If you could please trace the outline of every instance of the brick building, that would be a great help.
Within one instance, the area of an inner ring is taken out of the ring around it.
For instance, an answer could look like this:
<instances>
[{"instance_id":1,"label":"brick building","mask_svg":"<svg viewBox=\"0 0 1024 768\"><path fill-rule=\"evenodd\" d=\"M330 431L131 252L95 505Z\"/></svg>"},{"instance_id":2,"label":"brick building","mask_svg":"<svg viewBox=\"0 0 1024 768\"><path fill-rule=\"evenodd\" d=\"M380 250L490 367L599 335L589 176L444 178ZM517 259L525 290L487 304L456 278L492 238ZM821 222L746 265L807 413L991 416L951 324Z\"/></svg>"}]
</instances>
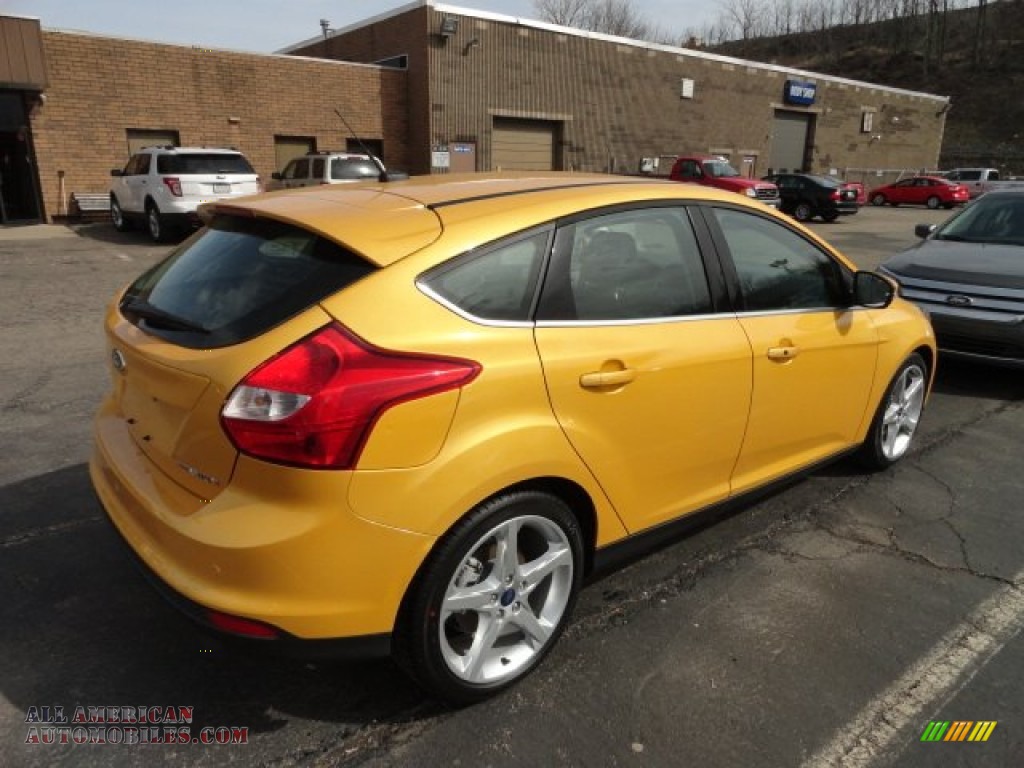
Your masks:
<instances>
[{"instance_id":1,"label":"brick building","mask_svg":"<svg viewBox=\"0 0 1024 768\"><path fill-rule=\"evenodd\" d=\"M44 218L67 214L71 193L107 191L110 169L123 166L132 148L155 143L238 147L265 180L295 153L354 145L334 111L340 109L357 134L381 152L387 165L417 173L501 169L546 169L623 172L659 172L658 159L696 150L726 155L748 176L761 176L773 168L803 168L855 178L888 170L934 168L939 155L949 99L781 67L580 31L522 19L417 0L391 12L292 46L278 56L204 49L41 29L38 20L0 16L0 173L4 174L0 197L8 202L3 220Z\"/></svg>"},{"instance_id":2,"label":"brick building","mask_svg":"<svg viewBox=\"0 0 1024 768\"><path fill-rule=\"evenodd\" d=\"M638 172L641 160L698 151L727 155L747 175L764 175L771 168L837 172L936 167L948 108L946 98L690 50L640 42L421 0L379 17L290 47L287 52L350 61L408 60L411 110L409 144L413 172L529 168L624 172Z\"/></svg>"}]
</instances>

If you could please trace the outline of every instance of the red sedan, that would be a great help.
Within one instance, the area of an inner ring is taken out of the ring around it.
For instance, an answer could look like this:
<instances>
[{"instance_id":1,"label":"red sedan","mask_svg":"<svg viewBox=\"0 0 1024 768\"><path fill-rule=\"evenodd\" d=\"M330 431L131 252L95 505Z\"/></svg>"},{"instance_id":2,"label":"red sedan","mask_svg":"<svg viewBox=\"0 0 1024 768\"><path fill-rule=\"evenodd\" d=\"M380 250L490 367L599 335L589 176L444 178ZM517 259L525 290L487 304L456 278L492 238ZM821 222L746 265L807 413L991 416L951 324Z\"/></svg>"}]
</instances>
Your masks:
<instances>
[{"instance_id":1,"label":"red sedan","mask_svg":"<svg viewBox=\"0 0 1024 768\"><path fill-rule=\"evenodd\" d=\"M935 210L941 206L948 208L968 202L969 194L967 187L940 177L932 176L915 176L872 190L870 197L872 204L878 206L889 204L896 206L903 204L919 204Z\"/></svg>"}]
</instances>

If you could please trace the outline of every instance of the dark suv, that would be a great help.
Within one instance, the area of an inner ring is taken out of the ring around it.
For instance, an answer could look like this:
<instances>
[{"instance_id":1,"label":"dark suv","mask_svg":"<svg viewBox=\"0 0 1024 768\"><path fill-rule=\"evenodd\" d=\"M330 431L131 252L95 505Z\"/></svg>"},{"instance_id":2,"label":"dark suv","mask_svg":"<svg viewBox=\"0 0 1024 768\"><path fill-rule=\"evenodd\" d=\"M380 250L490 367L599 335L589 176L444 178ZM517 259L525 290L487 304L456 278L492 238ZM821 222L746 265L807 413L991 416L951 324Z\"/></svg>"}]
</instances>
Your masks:
<instances>
[{"instance_id":1,"label":"dark suv","mask_svg":"<svg viewBox=\"0 0 1024 768\"><path fill-rule=\"evenodd\" d=\"M781 210L801 222L808 221L817 215L827 222L835 221L840 215L856 214L858 210L856 190L846 186L842 181L826 176L798 173L781 173L765 177L778 186L781 200Z\"/></svg>"}]
</instances>

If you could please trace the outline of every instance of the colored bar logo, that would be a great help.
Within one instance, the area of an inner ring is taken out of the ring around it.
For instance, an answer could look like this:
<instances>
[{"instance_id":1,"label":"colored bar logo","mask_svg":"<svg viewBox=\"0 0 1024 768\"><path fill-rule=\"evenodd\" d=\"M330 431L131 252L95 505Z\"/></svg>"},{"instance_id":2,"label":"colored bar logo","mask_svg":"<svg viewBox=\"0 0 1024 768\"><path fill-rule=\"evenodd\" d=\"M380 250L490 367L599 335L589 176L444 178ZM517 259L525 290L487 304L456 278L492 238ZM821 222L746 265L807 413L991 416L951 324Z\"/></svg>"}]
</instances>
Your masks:
<instances>
[{"instance_id":1,"label":"colored bar logo","mask_svg":"<svg viewBox=\"0 0 1024 768\"><path fill-rule=\"evenodd\" d=\"M921 742L961 742L965 741L976 742L984 742L988 740L995 728L998 721L931 721L920 737Z\"/></svg>"}]
</instances>

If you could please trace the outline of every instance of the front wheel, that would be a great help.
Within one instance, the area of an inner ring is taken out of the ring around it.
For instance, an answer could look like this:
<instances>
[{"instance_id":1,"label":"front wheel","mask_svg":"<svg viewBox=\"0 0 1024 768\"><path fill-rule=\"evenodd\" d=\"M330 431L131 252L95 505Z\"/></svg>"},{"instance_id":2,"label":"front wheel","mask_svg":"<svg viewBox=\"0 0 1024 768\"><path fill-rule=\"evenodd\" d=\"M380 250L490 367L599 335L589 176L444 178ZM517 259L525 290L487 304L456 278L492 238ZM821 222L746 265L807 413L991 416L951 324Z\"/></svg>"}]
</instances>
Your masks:
<instances>
[{"instance_id":1,"label":"front wheel","mask_svg":"<svg viewBox=\"0 0 1024 768\"><path fill-rule=\"evenodd\" d=\"M125 232L130 229L130 225L116 197L111 194L110 201L110 212L112 224L118 232Z\"/></svg>"},{"instance_id":2,"label":"front wheel","mask_svg":"<svg viewBox=\"0 0 1024 768\"><path fill-rule=\"evenodd\" d=\"M928 208L934 210L938 209L941 205L941 199L937 196L933 195L927 199L926 204Z\"/></svg>"},{"instance_id":3,"label":"front wheel","mask_svg":"<svg viewBox=\"0 0 1024 768\"><path fill-rule=\"evenodd\" d=\"M871 201L874 206L882 206L887 202L885 196L881 194L876 194Z\"/></svg>"},{"instance_id":4,"label":"front wheel","mask_svg":"<svg viewBox=\"0 0 1024 768\"><path fill-rule=\"evenodd\" d=\"M809 221L813 215L813 210L809 204L802 202L796 205L793 215L796 220L802 222Z\"/></svg>"},{"instance_id":5,"label":"front wheel","mask_svg":"<svg viewBox=\"0 0 1024 768\"><path fill-rule=\"evenodd\" d=\"M862 464L870 469L883 469L895 463L908 452L923 411L928 379L928 368L920 354L914 353L899 368L881 401L866 438L859 451L858 457Z\"/></svg>"},{"instance_id":6,"label":"front wheel","mask_svg":"<svg viewBox=\"0 0 1024 768\"><path fill-rule=\"evenodd\" d=\"M583 539L578 521L562 500L539 491L519 491L498 496L477 508L443 539L425 564L405 600L394 638L395 659L428 691L451 702L465 704L484 699L516 683L536 667L558 639L568 621L582 579Z\"/></svg>"}]
</instances>

